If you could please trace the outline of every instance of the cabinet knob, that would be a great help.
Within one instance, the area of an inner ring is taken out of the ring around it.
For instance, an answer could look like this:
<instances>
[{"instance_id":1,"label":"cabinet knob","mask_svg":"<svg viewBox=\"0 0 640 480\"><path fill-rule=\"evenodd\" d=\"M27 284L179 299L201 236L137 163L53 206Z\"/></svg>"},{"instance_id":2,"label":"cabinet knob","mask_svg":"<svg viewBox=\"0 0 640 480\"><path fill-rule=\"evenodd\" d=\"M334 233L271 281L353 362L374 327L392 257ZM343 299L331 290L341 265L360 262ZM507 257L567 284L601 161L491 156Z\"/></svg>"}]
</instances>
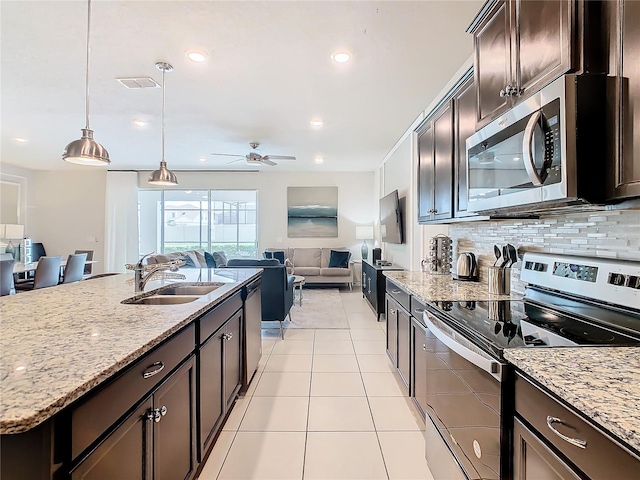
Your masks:
<instances>
[{"instance_id":1,"label":"cabinet knob","mask_svg":"<svg viewBox=\"0 0 640 480\"><path fill-rule=\"evenodd\" d=\"M231 333L223 333L222 335L222 339L225 340L231 340L233 338L233 334Z\"/></svg>"},{"instance_id":2,"label":"cabinet knob","mask_svg":"<svg viewBox=\"0 0 640 480\"><path fill-rule=\"evenodd\" d=\"M513 87L510 85L506 85L504 89L500 90L499 94L501 98L506 97L513 95Z\"/></svg>"},{"instance_id":3,"label":"cabinet knob","mask_svg":"<svg viewBox=\"0 0 640 480\"><path fill-rule=\"evenodd\" d=\"M163 416L165 416L167 412L167 407L165 406L160 407L162 408L152 409L147 413L147 414L146 418L155 422L156 423L160 422Z\"/></svg>"},{"instance_id":4,"label":"cabinet knob","mask_svg":"<svg viewBox=\"0 0 640 480\"><path fill-rule=\"evenodd\" d=\"M422 347L422 349L426 351L426 344L423 344Z\"/></svg>"}]
</instances>

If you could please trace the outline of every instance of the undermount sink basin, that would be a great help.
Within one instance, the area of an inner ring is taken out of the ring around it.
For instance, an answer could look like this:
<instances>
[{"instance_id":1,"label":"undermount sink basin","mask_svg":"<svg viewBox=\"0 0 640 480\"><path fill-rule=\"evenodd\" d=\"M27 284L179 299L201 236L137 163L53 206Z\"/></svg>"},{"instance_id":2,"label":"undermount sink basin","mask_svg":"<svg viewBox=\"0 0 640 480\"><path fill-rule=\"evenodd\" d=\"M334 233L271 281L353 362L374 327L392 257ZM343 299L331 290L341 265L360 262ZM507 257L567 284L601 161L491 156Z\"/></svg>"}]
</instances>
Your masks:
<instances>
[{"instance_id":1,"label":"undermount sink basin","mask_svg":"<svg viewBox=\"0 0 640 480\"><path fill-rule=\"evenodd\" d=\"M194 285L180 285L180 284L163 287L158 290L156 294L163 295L206 295L226 284L223 283L206 283L208 284Z\"/></svg>"},{"instance_id":2,"label":"undermount sink basin","mask_svg":"<svg viewBox=\"0 0 640 480\"><path fill-rule=\"evenodd\" d=\"M192 302L198 299L198 296L177 296L173 295L169 296L159 295L157 296L151 296L138 299L134 300L125 301L121 303L141 305L174 305L187 303Z\"/></svg>"}]
</instances>

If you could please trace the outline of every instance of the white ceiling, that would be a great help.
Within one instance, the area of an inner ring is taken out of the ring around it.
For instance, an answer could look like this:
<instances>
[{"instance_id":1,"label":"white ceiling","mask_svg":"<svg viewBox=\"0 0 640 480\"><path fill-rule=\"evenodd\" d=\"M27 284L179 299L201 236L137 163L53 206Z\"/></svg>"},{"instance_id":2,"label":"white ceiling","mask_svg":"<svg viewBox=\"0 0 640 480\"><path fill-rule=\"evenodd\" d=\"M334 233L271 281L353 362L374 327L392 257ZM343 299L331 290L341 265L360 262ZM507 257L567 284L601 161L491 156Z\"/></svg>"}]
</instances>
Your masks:
<instances>
[{"instance_id":1,"label":"white ceiling","mask_svg":"<svg viewBox=\"0 0 640 480\"><path fill-rule=\"evenodd\" d=\"M256 169L241 162L230 164L234 157L212 157L211 152L246 154L251 140L261 142L262 155L296 155L297 161L283 161L276 167L263 166L259 169L352 171L373 170L472 52L472 38L464 31L484 1L202 1L93 1L92 6L90 79L91 126L97 139L110 153L112 169L155 170L161 157L160 117L162 101L161 89L129 90L114 80L118 77L149 76L161 83L161 72L154 67L159 60L171 63L175 70L166 75L166 159L171 170ZM84 124L85 53L87 4L82 1L1 1L1 162L32 169L95 168L72 166L60 160L65 144L79 137ZM352 52L353 60L347 65L334 64L329 55L338 48ZM205 64L196 64L187 59L184 52L192 47L209 52ZM320 129L309 126L310 119L320 117L326 124ZM132 119L148 120L148 127L134 127ZM313 162L318 155L326 160L320 167ZM19 145L13 137L26 137L28 142Z\"/></svg>"}]
</instances>

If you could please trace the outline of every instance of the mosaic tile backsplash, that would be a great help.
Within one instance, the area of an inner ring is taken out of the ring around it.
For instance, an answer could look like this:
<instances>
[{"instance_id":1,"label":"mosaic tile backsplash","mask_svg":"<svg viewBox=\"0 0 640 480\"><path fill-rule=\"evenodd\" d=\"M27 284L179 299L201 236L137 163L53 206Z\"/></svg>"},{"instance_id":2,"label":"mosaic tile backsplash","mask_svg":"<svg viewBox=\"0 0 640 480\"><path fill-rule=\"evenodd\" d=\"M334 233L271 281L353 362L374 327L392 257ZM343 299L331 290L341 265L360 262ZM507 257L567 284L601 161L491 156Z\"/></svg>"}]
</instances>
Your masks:
<instances>
[{"instance_id":1,"label":"mosaic tile backsplash","mask_svg":"<svg viewBox=\"0 0 640 480\"><path fill-rule=\"evenodd\" d=\"M612 211L589 212L535 219L496 220L453 224L449 225L449 235L453 240L453 269L459 252L474 252L479 262L481 281L487 281L487 267L494 264L495 260L493 249L494 244L501 245L512 243L518 250L519 259L528 251L556 253L595 257L601 257L640 261L640 210L616 210ZM511 274L511 283L512 291L524 293L524 285L519 279L520 261L513 266Z\"/></svg>"}]
</instances>

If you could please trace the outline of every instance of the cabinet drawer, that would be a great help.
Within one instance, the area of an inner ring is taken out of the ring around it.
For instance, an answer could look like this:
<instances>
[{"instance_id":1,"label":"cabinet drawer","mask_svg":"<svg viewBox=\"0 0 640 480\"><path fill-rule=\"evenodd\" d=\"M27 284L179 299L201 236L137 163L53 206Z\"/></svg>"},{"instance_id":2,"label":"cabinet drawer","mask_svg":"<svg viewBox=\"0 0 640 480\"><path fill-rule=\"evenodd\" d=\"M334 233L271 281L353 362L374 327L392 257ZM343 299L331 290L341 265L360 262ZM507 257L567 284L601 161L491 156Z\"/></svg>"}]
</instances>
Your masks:
<instances>
[{"instance_id":1,"label":"cabinet drawer","mask_svg":"<svg viewBox=\"0 0 640 480\"><path fill-rule=\"evenodd\" d=\"M640 460L628 452L611 439L547 394L519 375L516 375L516 411L523 418L560 452L581 470L591 478L596 479L609 479L614 471L616 478L635 478L640 470ZM558 418L563 422L552 423L552 427L568 438L581 440L586 442L585 448L578 447L563 439L553 432L547 423L547 416Z\"/></svg>"},{"instance_id":2,"label":"cabinet drawer","mask_svg":"<svg viewBox=\"0 0 640 480\"><path fill-rule=\"evenodd\" d=\"M410 310L410 295L404 290L391 281L387 279L386 282L386 289L387 293L391 296L401 305L408 311Z\"/></svg>"},{"instance_id":3,"label":"cabinet drawer","mask_svg":"<svg viewBox=\"0 0 640 480\"><path fill-rule=\"evenodd\" d=\"M224 301L209 312L203 315L200 319L200 331L199 344L202 344L216 331L236 312L242 307L242 301L241 292L238 292Z\"/></svg>"},{"instance_id":4,"label":"cabinet drawer","mask_svg":"<svg viewBox=\"0 0 640 480\"><path fill-rule=\"evenodd\" d=\"M195 349L195 326L192 324L187 328L147 354L86 401L73 410L71 415L72 429L72 457L74 458L90 445L146 394L159 383Z\"/></svg>"},{"instance_id":5,"label":"cabinet drawer","mask_svg":"<svg viewBox=\"0 0 640 480\"><path fill-rule=\"evenodd\" d=\"M411 296L410 301L411 308L409 313L420 322L424 327L423 313L426 307L425 304L420 301L413 296Z\"/></svg>"}]
</instances>

